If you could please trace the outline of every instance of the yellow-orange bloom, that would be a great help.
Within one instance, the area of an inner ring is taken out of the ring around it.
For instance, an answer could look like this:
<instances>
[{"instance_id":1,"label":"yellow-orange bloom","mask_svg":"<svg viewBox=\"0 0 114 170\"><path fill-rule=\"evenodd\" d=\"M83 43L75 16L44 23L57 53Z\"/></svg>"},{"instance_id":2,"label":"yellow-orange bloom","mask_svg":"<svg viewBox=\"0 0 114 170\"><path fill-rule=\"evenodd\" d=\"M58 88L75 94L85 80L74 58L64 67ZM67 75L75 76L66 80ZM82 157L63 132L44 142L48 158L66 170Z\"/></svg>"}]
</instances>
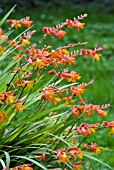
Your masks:
<instances>
[{"instance_id":1,"label":"yellow-orange bloom","mask_svg":"<svg viewBox=\"0 0 114 170\"><path fill-rule=\"evenodd\" d=\"M102 54L95 54L93 57L93 61L97 60L98 62L100 60L100 56L102 56Z\"/></svg>"},{"instance_id":2,"label":"yellow-orange bloom","mask_svg":"<svg viewBox=\"0 0 114 170\"><path fill-rule=\"evenodd\" d=\"M56 105L62 100L59 98L55 97L55 95L52 90L49 90L45 92L45 97L48 101L52 101L54 105Z\"/></svg>"},{"instance_id":3,"label":"yellow-orange bloom","mask_svg":"<svg viewBox=\"0 0 114 170\"><path fill-rule=\"evenodd\" d=\"M71 103L74 103L74 100L72 100L72 96L67 96L69 97L63 97L63 100L65 100L64 106L65 104L65 106Z\"/></svg>"},{"instance_id":4,"label":"yellow-orange bloom","mask_svg":"<svg viewBox=\"0 0 114 170\"><path fill-rule=\"evenodd\" d=\"M14 20L11 19L6 21L8 24L11 24L11 28L15 27L17 30L18 27L22 27L21 26L20 20Z\"/></svg>"},{"instance_id":5,"label":"yellow-orange bloom","mask_svg":"<svg viewBox=\"0 0 114 170\"><path fill-rule=\"evenodd\" d=\"M42 90L40 91L44 93L44 96L43 94L42 99L44 99L48 100L48 102L52 101L54 105L57 105L61 100L61 98L57 97L56 98L56 93L59 93L60 95L60 91L56 88L54 87L47 87Z\"/></svg>"},{"instance_id":6,"label":"yellow-orange bloom","mask_svg":"<svg viewBox=\"0 0 114 170\"><path fill-rule=\"evenodd\" d=\"M66 70L64 73L63 71L60 75L60 78L65 79L67 79L69 83L70 82L75 82L81 78L81 76L79 76L79 74L77 72L71 71L69 74Z\"/></svg>"},{"instance_id":7,"label":"yellow-orange bloom","mask_svg":"<svg viewBox=\"0 0 114 170\"><path fill-rule=\"evenodd\" d=\"M96 143L90 145L86 144L83 144L83 146L86 146L84 147L91 149L89 150L94 151L92 152L93 154L97 153L101 153L102 151L102 150L98 148Z\"/></svg>"},{"instance_id":8,"label":"yellow-orange bloom","mask_svg":"<svg viewBox=\"0 0 114 170\"><path fill-rule=\"evenodd\" d=\"M114 127L112 127L111 129L110 127L110 131L108 135L114 134Z\"/></svg>"},{"instance_id":9,"label":"yellow-orange bloom","mask_svg":"<svg viewBox=\"0 0 114 170\"><path fill-rule=\"evenodd\" d=\"M76 20L75 19L73 23L75 28L77 28L78 31L80 31L80 29L84 28L85 23L81 23L80 21Z\"/></svg>"},{"instance_id":10,"label":"yellow-orange bloom","mask_svg":"<svg viewBox=\"0 0 114 170\"><path fill-rule=\"evenodd\" d=\"M111 130L110 131L108 135L113 134L114 134L114 121L111 122L103 121L102 125L107 127Z\"/></svg>"},{"instance_id":11,"label":"yellow-orange bloom","mask_svg":"<svg viewBox=\"0 0 114 170\"><path fill-rule=\"evenodd\" d=\"M24 167L23 170L33 170L33 168L29 167Z\"/></svg>"},{"instance_id":12,"label":"yellow-orange bloom","mask_svg":"<svg viewBox=\"0 0 114 170\"><path fill-rule=\"evenodd\" d=\"M45 153L43 154L39 156L38 155L38 160L41 161L45 159L46 155Z\"/></svg>"},{"instance_id":13,"label":"yellow-orange bloom","mask_svg":"<svg viewBox=\"0 0 114 170\"><path fill-rule=\"evenodd\" d=\"M30 39L25 36L24 38L20 37L20 39L19 39L22 45L22 46L26 47L25 46L30 44Z\"/></svg>"},{"instance_id":14,"label":"yellow-orange bloom","mask_svg":"<svg viewBox=\"0 0 114 170\"><path fill-rule=\"evenodd\" d=\"M42 61L42 59L37 59L33 62L32 63L35 71L37 68L39 69L47 65L47 64Z\"/></svg>"},{"instance_id":15,"label":"yellow-orange bloom","mask_svg":"<svg viewBox=\"0 0 114 170\"><path fill-rule=\"evenodd\" d=\"M12 94L6 94L6 104L10 103L8 102L13 103L15 98Z\"/></svg>"},{"instance_id":16,"label":"yellow-orange bloom","mask_svg":"<svg viewBox=\"0 0 114 170\"><path fill-rule=\"evenodd\" d=\"M56 97L53 97L52 100L53 104L56 105L61 101L61 99Z\"/></svg>"},{"instance_id":17,"label":"yellow-orange bloom","mask_svg":"<svg viewBox=\"0 0 114 170\"><path fill-rule=\"evenodd\" d=\"M90 129L92 133L96 133L96 132L95 128L90 128Z\"/></svg>"},{"instance_id":18,"label":"yellow-orange bloom","mask_svg":"<svg viewBox=\"0 0 114 170\"><path fill-rule=\"evenodd\" d=\"M62 30L58 30L60 31L56 31L58 32L55 34L58 38L62 38L66 33L66 32Z\"/></svg>"},{"instance_id":19,"label":"yellow-orange bloom","mask_svg":"<svg viewBox=\"0 0 114 170\"><path fill-rule=\"evenodd\" d=\"M23 107L25 106L18 104L20 103L16 103L14 104L16 108L16 112L19 112L17 111L22 112L23 111Z\"/></svg>"},{"instance_id":20,"label":"yellow-orange bloom","mask_svg":"<svg viewBox=\"0 0 114 170\"><path fill-rule=\"evenodd\" d=\"M70 52L67 50L66 49L62 49L63 53L67 55L70 55Z\"/></svg>"},{"instance_id":21,"label":"yellow-orange bloom","mask_svg":"<svg viewBox=\"0 0 114 170\"><path fill-rule=\"evenodd\" d=\"M59 163L63 162L65 165L66 162L70 162L70 160L68 160L72 157L71 156L66 154L66 152L64 152L60 154L58 162Z\"/></svg>"},{"instance_id":22,"label":"yellow-orange bloom","mask_svg":"<svg viewBox=\"0 0 114 170\"><path fill-rule=\"evenodd\" d=\"M82 169L82 165L78 164L73 164L73 170L81 170Z\"/></svg>"},{"instance_id":23,"label":"yellow-orange bloom","mask_svg":"<svg viewBox=\"0 0 114 170\"><path fill-rule=\"evenodd\" d=\"M2 55L3 51L4 53L5 48L1 46L0 47L0 55Z\"/></svg>"},{"instance_id":24,"label":"yellow-orange bloom","mask_svg":"<svg viewBox=\"0 0 114 170\"><path fill-rule=\"evenodd\" d=\"M29 167L33 164L24 164L19 166L18 166L14 168L11 168L11 170L33 170L33 168Z\"/></svg>"},{"instance_id":25,"label":"yellow-orange bloom","mask_svg":"<svg viewBox=\"0 0 114 170\"><path fill-rule=\"evenodd\" d=\"M5 118L7 121L8 118L4 110L3 109L0 113L0 123L3 123L4 121Z\"/></svg>"},{"instance_id":26,"label":"yellow-orange bloom","mask_svg":"<svg viewBox=\"0 0 114 170\"><path fill-rule=\"evenodd\" d=\"M31 20L30 22L30 17L25 17L27 18L24 18L20 20L12 20L14 19L7 20L5 21L9 24L11 24L11 28L15 27L17 29L19 26L20 28L22 24L23 25L27 28L29 28L33 22Z\"/></svg>"},{"instance_id":27,"label":"yellow-orange bloom","mask_svg":"<svg viewBox=\"0 0 114 170\"><path fill-rule=\"evenodd\" d=\"M30 81L23 80L21 84L20 85L24 88L26 86L30 87L28 88L33 88L32 82L33 84L34 80L30 80Z\"/></svg>"}]
</instances>

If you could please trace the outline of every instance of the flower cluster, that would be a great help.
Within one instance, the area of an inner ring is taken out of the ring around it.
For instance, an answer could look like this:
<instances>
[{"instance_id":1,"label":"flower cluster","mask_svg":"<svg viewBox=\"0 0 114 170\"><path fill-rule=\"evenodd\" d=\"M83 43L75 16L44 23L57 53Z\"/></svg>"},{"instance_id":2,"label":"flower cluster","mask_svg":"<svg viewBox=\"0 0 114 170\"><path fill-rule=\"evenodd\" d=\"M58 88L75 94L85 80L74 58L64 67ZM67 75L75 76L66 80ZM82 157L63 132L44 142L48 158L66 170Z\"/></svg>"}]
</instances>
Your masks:
<instances>
[{"instance_id":1,"label":"flower cluster","mask_svg":"<svg viewBox=\"0 0 114 170\"><path fill-rule=\"evenodd\" d=\"M103 121L102 125L109 128L110 130L109 135L112 134L114 134L114 121L111 122Z\"/></svg>"},{"instance_id":2,"label":"flower cluster","mask_svg":"<svg viewBox=\"0 0 114 170\"><path fill-rule=\"evenodd\" d=\"M82 167L83 162L81 161L75 162L77 159L82 160L83 158L83 154L82 156L83 152L84 151L78 150L80 149L76 146L70 146L72 147L68 147L67 150L61 148L57 150L53 153L51 154L57 154L58 163L60 164L61 163L65 163L63 164L70 163L71 163L72 157L75 163L71 164L73 169L75 170L76 169L81 169Z\"/></svg>"},{"instance_id":3,"label":"flower cluster","mask_svg":"<svg viewBox=\"0 0 114 170\"><path fill-rule=\"evenodd\" d=\"M73 117L77 117L78 115L83 114L84 117L93 115L91 114L92 112L97 113L98 113L98 117L100 118L102 116L107 116L108 112L107 113L104 109L110 106L110 104L107 104L104 108L104 105L100 107L99 105L87 104L83 105L81 105L73 106L71 108Z\"/></svg>"},{"instance_id":4,"label":"flower cluster","mask_svg":"<svg viewBox=\"0 0 114 170\"><path fill-rule=\"evenodd\" d=\"M19 166L18 166L14 168L10 168L10 170L33 170L33 168L29 167L33 165L34 164L24 164ZM1 169L4 170L8 170L5 168Z\"/></svg>"},{"instance_id":5,"label":"flower cluster","mask_svg":"<svg viewBox=\"0 0 114 170\"><path fill-rule=\"evenodd\" d=\"M5 21L9 24L10 24L11 29L12 28L15 27L17 29L19 26L20 28L22 24L23 25L27 28L29 28L33 22L31 20L30 22L30 17L27 17L20 20L16 20L12 19Z\"/></svg>"},{"instance_id":6,"label":"flower cluster","mask_svg":"<svg viewBox=\"0 0 114 170\"><path fill-rule=\"evenodd\" d=\"M88 144L83 144L84 147L89 149L94 152L93 153L93 154L97 153L101 153L102 152L101 148L100 150L98 146L97 148L97 144L95 143L90 145Z\"/></svg>"},{"instance_id":7,"label":"flower cluster","mask_svg":"<svg viewBox=\"0 0 114 170\"><path fill-rule=\"evenodd\" d=\"M54 35L59 38L62 38L67 32L62 30L62 27L63 29L66 25L68 28L76 28L79 32L80 30L80 29L84 28L85 23L82 23L78 20L80 19L84 19L84 17L87 17L87 14L82 15L80 18L76 19L75 17L73 21L68 19L66 19L66 21L61 24L57 25L56 24L56 28L52 27L54 28L48 27L43 27L42 31L46 34L44 35L49 35L47 34L51 35Z\"/></svg>"},{"instance_id":8,"label":"flower cluster","mask_svg":"<svg viewBox=\"0 0 114 170\"><path fill-rule=\"evenodd\" d=\"M95 133L96 132L95 129L98 128L98 125L93 125L92 123L92 125L84 123L83 123L78 127L77 125L76 129L77 133L82 135L82 136L86 137L92 133Z\"/></svg>"},{"instance_id":9,"label":"flower cluster","mask_svg":"<svg viewBox=\"0 0 114 170\"><path fill-rule=\"evenodd\" d=\"M89 49L87 50L81 49L80 53L84 55L84 57L86 57L90 58L92 56L93 57L93 61L97 60L98 61L99 61L101 56L102 56L102 54L98 54L95 52L100 51L103 49L101 48L97 48L99 49L95 49L93 50Z\"/></svg>"}]
</instances>

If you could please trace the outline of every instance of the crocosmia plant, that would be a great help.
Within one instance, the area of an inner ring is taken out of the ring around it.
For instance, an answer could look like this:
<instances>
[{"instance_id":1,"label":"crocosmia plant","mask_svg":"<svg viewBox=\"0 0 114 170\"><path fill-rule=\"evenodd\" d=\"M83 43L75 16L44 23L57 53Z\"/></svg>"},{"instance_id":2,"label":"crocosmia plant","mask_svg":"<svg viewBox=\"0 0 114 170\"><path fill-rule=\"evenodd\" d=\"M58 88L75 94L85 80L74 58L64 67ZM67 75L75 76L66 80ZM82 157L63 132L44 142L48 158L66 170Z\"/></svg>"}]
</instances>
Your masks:
<instances>
[{"instance_id":1,"label":"crocosmia plant","mask_svg":"<svg viewBox=\"0 0 114 170\"><path fill-rule=\"evenodd\" d=\"M91 80L88 82L83 82L83 77L76 71L77 65L77 58L83 61L82 57L86 57L90 60L99 61L102 55L102 48L86 49L87 42L81 42L73 44L64 44L55 48L52 44L53 40L61 39L64 38L71 29L76 30L79 32L85 27L85 23L81 21L88 15L86 14L77 17L72 20L68 19L54 27L42 27L42 39L36 43L32 42L32 36L35 36L36 32L32 27L32 22L29 16L19 20L13 19L7 19L7 18L13 9L13 7L0 22L0 63L1 67L0 80L0 161L1 165L0 166L2 170L25 170L42 169L46 170L50 169L57 170L79 170L83 169L87 157L93 158L95 154L99 154L103 151L97 144L92 141L88 143L88 136L96 134L97 130L108 128L109 134L107 135L112 135L114 132L114 121L110 122L104 121L100 123L95 122L94 124L87 123L88 117L92 119L96 113L99 118L108 116L108 112L107 110L110 104L105 104L101 106L97 104L88 103L88 101L83 99L84 94L91 84L95 81ZM19 30L21 26L25 30L15 37L13 37L14 31ZM8 27L7 31L1 28L4 22L6 22ZM71 68L75 65L75 71ZM110 168L107 164L104 164Z\"/></svg>"}]
</instances>

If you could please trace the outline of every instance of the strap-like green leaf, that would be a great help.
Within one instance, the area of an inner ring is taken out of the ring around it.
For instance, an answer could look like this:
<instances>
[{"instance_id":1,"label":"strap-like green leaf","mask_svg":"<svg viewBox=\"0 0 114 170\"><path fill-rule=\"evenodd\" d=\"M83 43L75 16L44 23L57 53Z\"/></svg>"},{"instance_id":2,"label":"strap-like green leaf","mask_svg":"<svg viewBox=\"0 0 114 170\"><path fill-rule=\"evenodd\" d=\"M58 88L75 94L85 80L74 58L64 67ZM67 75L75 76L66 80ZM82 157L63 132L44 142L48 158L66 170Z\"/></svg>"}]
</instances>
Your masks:
<instances>
[{"instance_id":1,"label":"strap-like green leaf","mask_svg":"<svg viewBox=\"0 0 114 170\"><path fill-rule=\"evenodd\" d=\"M3 160L0 158L0 161L4 169L5 167L6 169L6 166Z\"/></svg>"},{"instance_id":2,"label":"strap-like green leaf","mask_svg":"<svg viewBox=\"0 0 114 170\"><path fill-rule=\"evenodd\" d=\"M114 169L107 164L92 156L90 155L84 154L82 155L88 158L98 162L102 164L110 169L112 169L112 170Z\"/></svg>"},{"instance_id":3,"label":"strap-like green leaf","mask_svg":"<svg viewBox=\"0 0 114 170\"><path fill-rule=\"evenodd\" d=\"M10 157L8 153L9 152L5 152L4 150L4 154L6 155L6 164L7 170L9 170L10 161Z\"/></svg>"},{"instance_id":4,"label":"strap-like green leaf","mask_svg":"<svg viewBox=\"0 0 114 170\"><path fill-rule=\"evenodd\" d=\"M48 134L60 140L70 147L70 144L60 137L57 136L53 134L50 133Z\"/></svg>"},{"instance_id":5,"label":"strap-like green leaf","mask_svg":"<svg viewBox=\"0 0 114 170\"><path fill-rule=\"evenodd\" d=\"M0 22L0 26L2 26L2 25L11 13L13 11L16 6L15 4L10 10L2 19Z\"/></svg>"}]
</instances>

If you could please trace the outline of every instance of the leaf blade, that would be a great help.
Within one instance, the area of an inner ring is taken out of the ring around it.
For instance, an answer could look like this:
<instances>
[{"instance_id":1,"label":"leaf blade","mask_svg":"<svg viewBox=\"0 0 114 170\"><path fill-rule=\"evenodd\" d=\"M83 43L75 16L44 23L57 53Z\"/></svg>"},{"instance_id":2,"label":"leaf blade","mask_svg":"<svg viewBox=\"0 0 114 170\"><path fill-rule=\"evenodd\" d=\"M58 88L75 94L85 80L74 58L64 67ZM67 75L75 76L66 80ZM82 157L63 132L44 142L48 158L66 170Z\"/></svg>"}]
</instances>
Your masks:
<instances>
[{"instance_id":1,"label":"leaf blade","mask_svg":"<svg viewBox=\"0 0 114 170\"><path fill-rule=\"evenodd\" d=\"M0 22L0 26L2 26L5 21L14 9L16 6L15 4L10 10L2 19Z\"/></svg>"}]
</instances>

